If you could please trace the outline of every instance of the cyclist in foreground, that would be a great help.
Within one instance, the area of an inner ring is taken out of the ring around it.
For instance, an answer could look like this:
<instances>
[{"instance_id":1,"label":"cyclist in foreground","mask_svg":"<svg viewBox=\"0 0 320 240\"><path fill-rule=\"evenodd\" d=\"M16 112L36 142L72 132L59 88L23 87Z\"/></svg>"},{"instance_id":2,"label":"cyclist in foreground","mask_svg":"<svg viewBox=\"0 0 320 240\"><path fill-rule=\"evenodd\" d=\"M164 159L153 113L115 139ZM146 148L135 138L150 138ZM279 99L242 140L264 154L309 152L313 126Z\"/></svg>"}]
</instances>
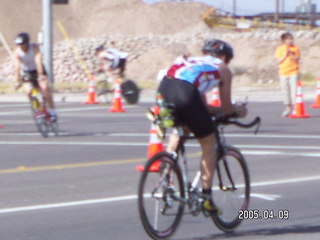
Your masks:
<instances>
[{"instance_id":1,"label":"cyclist in foreground","mask_svg":"<svg viewBox=\"0 0 320 240\"><path fill-rule=\"evenodd\" d=\"M38 45L34 43L30 43L30 38L28 33L19 33L15 40L16 48L14 51L15 73L15 89L19 88L23 85L27 94L30 99L31 93L33 87L39 88L41 91L48 104L48 111L50 115L52 121L57 121L57 113L56 113L53 99L49 84L48 78L47 78L42 59L42 56Z\"/></svg>"},{"instance_id":2,"label":"cyclist in foreground","mask_svg":"<svg viewBox=\"0 0 320 240\"><path fill-rule=\"evenodd\" d=\"M231 90L232 74L228 66L234 55L232 47L227 43L220 40L213 39L206 41L202 49L204 56L196 57L179 57L169 69L166 75L160 85L158 91L162 96L167 104L174 104L174 116L177 122L183 126L187 132L192 132L198 140L202 149L202 154L200 166L202 185L203 209L210 214L220 214L220 212L214 204L212 200L212 181L216 163L217 156L216 145L216 126L211 115L224 114L225 116L242 118L246 116L247 112L245 104L239 105L235 105L231 103ZM209 91L215 86L219 86L221 103L221 108L211 107L206 103L205 93ZM168 146L168 151L175 151L179 140L178 135L171 134Z\"/></svg>"}]
</instances>

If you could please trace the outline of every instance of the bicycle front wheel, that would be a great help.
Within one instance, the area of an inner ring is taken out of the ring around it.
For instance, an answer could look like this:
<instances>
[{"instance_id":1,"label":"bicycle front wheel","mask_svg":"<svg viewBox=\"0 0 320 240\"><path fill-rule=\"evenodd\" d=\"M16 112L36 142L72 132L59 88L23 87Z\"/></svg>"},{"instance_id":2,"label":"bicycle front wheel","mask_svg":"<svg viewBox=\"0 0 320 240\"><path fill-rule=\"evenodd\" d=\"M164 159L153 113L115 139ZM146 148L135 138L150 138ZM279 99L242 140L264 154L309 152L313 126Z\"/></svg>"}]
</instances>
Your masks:
<instances>
[{"instance_id":1,"label":"bicycle front wheel","mask_svg":"<svg viewBox=\"0 0 320 240\"><path fill-rule=\"evenodd\" d=\"M102 101L103 101L107 103L110 99L108 99L108 95L112 93L111 87L109 82L105 80L102 80L96 83L95 90L97 94L98 97L102 98L101 102Z\"/></svg>"},{"instance_id":2,"label":"bicycle front wheel","mask_svg":"<svg viewBox=\"0 0 320 240\"><path fill-rule=\"evenodd\" d=\"M156 155L148 161L142 174L140 179L138 197L139 214L144 228L150 237L154 239L166 239L173 235L179 224L183 214L184 208L184 193L183 182L180 169L169 153L163 152ZM160 170L157 172L151 172L151 166L155 164L160 164Z\"/></svg>"},{"instance_id":3,"label":"bicycle front wheel","mask_svg":"<svg viewBox=\"0 0 320 240\"><path fill-rule=\"evenodd\" d=\"M45 119L45 116L38 116L36 117L35 118L35 122L38 130L43 137L47 138L49 134L49 128L48 124Z\"/></svg>"},{"instance_id":4,"label":"bicycle front wheel","mask_svg":"<svg viewBox=\"0 0 320 240\"><path fill-rule=\"evenodd\" d=\"M46 121L45 116L41 111L40 107L41 107L40 103L37 97L31 97L31 108L34 120L37 128L40 133L43 137L48 137L49 133L49 127Z\"/></svg>"},{"instance_id":5,"label":"bicycle front wheel","mask_svg":"<svg viewBox=\"0 0 320 240\"><path fill-rule=\"evenodd\" d=\"M50 125L50 127L55 136L58 136L60 131L58 122L56 120L55 122L51 122Z\"/></svg>"},{"instance_id":6,"label":"bicycle front wheel","mask_svg":"<svg viewBox=\"0 0 320 240\"><path fill-rule=\"evenodd\" d=\"M249 204L250 194L250 181L248 169L244 158L238 149L230 146L226 146L225 151L221 158L217 162L216 171L215 169L213 184L213 200L222 213L219 215L212 216L212 219L218 228L225 232L231 232L238 227L241 222L239 218L239 211L247 209Z\"/></svg>"}]
</instances>

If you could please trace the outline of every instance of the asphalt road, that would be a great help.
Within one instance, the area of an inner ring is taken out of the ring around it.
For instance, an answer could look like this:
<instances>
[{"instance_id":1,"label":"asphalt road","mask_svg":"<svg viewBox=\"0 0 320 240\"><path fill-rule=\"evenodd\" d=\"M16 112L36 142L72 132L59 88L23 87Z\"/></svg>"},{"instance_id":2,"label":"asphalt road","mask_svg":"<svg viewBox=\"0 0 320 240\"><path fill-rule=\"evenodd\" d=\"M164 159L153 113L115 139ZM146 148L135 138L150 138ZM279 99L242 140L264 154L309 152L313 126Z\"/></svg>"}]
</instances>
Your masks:
<instances>
[{"instance_id":1,"label":"asphalt road","mask_svg":"<svg viewBox=\"0 0 320 240\"><path fill-rule=\"evenodd\" d=\"M134 169L137 164L145 162L150 124L144 115L147 104L127 107L127 113L109 113L105 105L83 105L79 103L58 103L60 121L61 135L57 137L51 136L46 140L37 133L27 103L2 103L0 107L0 123L3 127L0 131L0 146L1 150L0 167L0 240L142 240L148 238L141 225L137 209L136 197L139 174ZM271 210L287 209L290 215L288 220L246 220L234 234L224 234L214 226L210 220L202 216L194 217L186 215L173 239L186 240L237 239L319 239L320 227L320 143L319 126L320 110L306 109L314 117L309 119L284 119L280 117L282 107L281 103L250 103L248 121L257 115L262 116L263 122L259 135L254 136L251 130L243 130L232 127L226 129L228 143L233 144L240 148L246 157L250 170L252 186L252 193L250 209ZM191 169L195 171L198 167L198 160L193 158L190 162ZM192 153L200 152L194 141L188 149Z\"/></svg>"}]
</instances>

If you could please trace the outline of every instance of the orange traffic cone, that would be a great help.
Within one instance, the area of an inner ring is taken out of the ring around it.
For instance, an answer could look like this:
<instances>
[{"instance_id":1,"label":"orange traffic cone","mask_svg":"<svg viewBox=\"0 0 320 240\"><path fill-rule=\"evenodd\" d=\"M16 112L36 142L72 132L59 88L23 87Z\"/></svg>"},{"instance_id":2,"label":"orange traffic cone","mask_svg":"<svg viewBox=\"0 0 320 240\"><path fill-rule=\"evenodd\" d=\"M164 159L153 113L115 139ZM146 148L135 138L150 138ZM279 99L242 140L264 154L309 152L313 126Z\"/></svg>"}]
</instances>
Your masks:
<instances>
[{"instance_id":1,"label":"orange traffic cone","mask_svg":"<svg viewBox=\"0 0 320 240\"><path fill-rule=\"evenodd\" d=\"M305 113L305 108L303 100L302 86L302 82L300 80L298 83L297 94L295 108L294 112L287 117L292 118L309 118L312 116Z\"/></svg>"},{"instance_id":2,"label":"orange traffic cone","mask_svg":"<svg viewBox=\"0 0 320 240\"><path fill-rule=\"evenodd\" d=\"M150 138L149 145L147 153L147 157L150 159L152 157L156 154L160 152L164 151L164 147L162 142L157 133L157 129L155 125L152 123L150 131ZM151 172L155 172L159 171L161 162L160 161L156 161L150 166L150 170ZM140 165L136 166L136 171L144 171L144 167L143 165Z\"/></svg>"},{"instance_id":3,"label":"orange traffic cone","mask_svg":"<svg viewBox=\"0 0 320 240\"><path fill-rule=\"evenodd\" d=\"M219 96L219 90L218 88L214 88L211 93L212 94L211 99L210 106L216 107L220 107L221 105L220 99Z\"/></svg>"},{"instance_id":4,"label":"orange traffic cone","mask_svg":"<svg viewBox=\"0 0 320 240\"><path fill-rule=\"evenodd\" d=\"M119 81L116 81L114 93L112 107L113 108L109 109L109 112L125 112L125 110L122 106L122 93L121 86Z\"/></svg>"},{"instance_id":5,"label":"orange traffic cone","mask_svg":"<svg viewBox=\"0 0 320 240\"><path fill-rule=\"evenodd\" d=\"M87 97L88 97L86 102L84 103L87 104L98 104L97 100L96 102L96 98L95 89L94 80L93 76L90 76L89 83L88 91L87 93Z\"/></svg>"},{"instance_id":6,"label":"orange traffic cone","mask_svg":"<svg viewBox=\"0 0 320 240\"><path fill-rule=\"evenodd\" d=\"M310 106L313 108L320 108L320 78L318 78L317 81L317 85L316 98L315 103L312 105Z\"/></svg>"}]
</instances>

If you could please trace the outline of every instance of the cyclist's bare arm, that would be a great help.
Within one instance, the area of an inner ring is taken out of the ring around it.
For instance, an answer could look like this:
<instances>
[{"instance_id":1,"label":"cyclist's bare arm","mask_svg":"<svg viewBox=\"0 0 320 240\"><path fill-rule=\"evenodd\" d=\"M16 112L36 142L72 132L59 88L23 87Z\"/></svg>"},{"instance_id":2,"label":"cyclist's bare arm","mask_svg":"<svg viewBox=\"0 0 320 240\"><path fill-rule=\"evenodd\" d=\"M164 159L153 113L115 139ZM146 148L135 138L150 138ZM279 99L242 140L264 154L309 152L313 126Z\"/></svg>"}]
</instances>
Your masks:
<instances>
[{"instance_id":1,"label":"cyclist's bare arm","mask_svg":"<svg viewBox=\"0 0 320 240\"><path fill-rule=\"evenodd\" d=\"M214 115L220 113L227 114L231 114L235 111L234 107L231 102L231 86L232 76L231 72L225 64L221 64L219 67L220 81L220 86L219 91L220 93L221 107L213 107L209 106L209 109L210 113Z\"/></svg>"},{"instance_id":2,"label":"cyclist's bare arm","mask_svg":"<svg viewBox=\"0 0 320 240\"><path fill-rule=\"evenodd\" d=\"M220 78L220 86L219 90L220 94L221 106L220 108L214 107L209 106L209 110L211 114L215 115L221 113L225 115L231 115L229 114L237 113L241 118L246 116L247 112L246 107L243 105L239 105L239 106L232 104L231 99L231 90L232 78L232 74L229 68L224 64L220 64L219 68Z\"/></svg>"},{"instance_id":3,"label":"cyclist's bare arm","mask_svg":"<svg viewBox=\"0 0 320 240\"><path fill-rule=\"evenodd\" d=\"M37 69L38 74L40 78L42 78L46 75L45 74L43 63L43 60L42 55L39 49L38 45L34 45L34 49L33 49L35 56L35 61Z\"/></svg>"},{"instance_id":4,"label":"cyclist's bare arm","mask_svg":"<svg viewBox=\"0 0 320 240\"><path fill-rule=\"evenodd\" d=\"M19 88L21 86L22 82L21 75L20 76L21 70L21 61L16 51L14 53L14 69L15 67L14 73L15 83L14 85L15 89Z\"/></svg>"}]
</instances>

